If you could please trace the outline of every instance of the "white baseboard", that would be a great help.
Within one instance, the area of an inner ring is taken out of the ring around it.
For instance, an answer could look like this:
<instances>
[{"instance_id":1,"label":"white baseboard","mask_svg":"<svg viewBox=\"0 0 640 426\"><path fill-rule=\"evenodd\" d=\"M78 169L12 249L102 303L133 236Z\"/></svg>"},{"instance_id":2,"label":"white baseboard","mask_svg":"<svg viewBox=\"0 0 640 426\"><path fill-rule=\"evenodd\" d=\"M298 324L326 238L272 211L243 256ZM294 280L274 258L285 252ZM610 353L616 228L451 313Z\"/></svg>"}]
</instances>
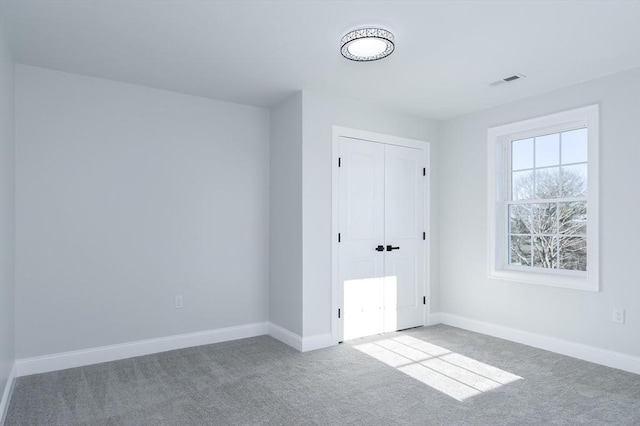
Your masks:
<instances>
[{"instance_id":1,"label":"white baseboard","mask_svg":"<svg viewBox=\"0 0 640 426\"><path fill-rule=\"evenodd\" d=\"M6 384L0 400L0 425L4 424L9 406L14 387L16 376L17 378L17 366L15 361L8 376Z\"/></svg>"},{"instance_id":2,"label":"white baseboard","mask_svg":"<svg viewBox=\"0 0 640 426\"><path fill-rule=\"evenodd\" d=\"M301 352L305 352L332 346L336 344L333 340L331 333L306 337L302 337L273 323L269 323L269 335Z\"/></svg>"},{"instance_id":3,"label":"white baseboard","mask_svg":"<svg viewBox=\"0 0 640 426\"><path fill-rule=\"evenodd\" d=\"M302 337L296 334L273 323L269 323L268 328L268 334L274 338L290 346L299 351L302 351Z\"/></svg>"},{"instance_id":4,"label":"white baseboard","mask_svg":"<svg viewBox=\"0 0 640 426\"><path fill-rule=\"evenodd\" d=\"M437 312L435 313L430 313L428 319L427 324L424 325L434 325L442 323L441 313Z\"/></svg>"},{"instance_id":5,"label":"white baseboard","mask_svg":"<svg viewBox=\"0 0 640 426\"><path fill-rule=\"evenodd\" d=\"M16 360L17 376L23 376L112 361L161 352L257 336L267 334L269 329L267 321L231 327L144 340L126 343L86 349L36 357Z\"/></svg>"},{"instance_id":6,"label":"white baseboard","mask_svg":"<svg viewBox=\"0 0 640 426\"><path fill-rule=\"evenodd\" d=\"M538 334L476 320L447 313L432 313L429 320L433 324L440 323L496 337L550 351L633 373L640 374L640 357L612 351L596 347Z\"/></svg>"},{"instance_id":7,"label":"white baseboard","mask_svg":"<svg viewBox=\"0 0 640 426\"><path fill-rule=\"evenodd\" d=\"M336 345L338 343L333 341L333 338L331 333L324 334L306 337L302 338L302 352L305 352L324 348Z\"/></svg>"}]
</instances>

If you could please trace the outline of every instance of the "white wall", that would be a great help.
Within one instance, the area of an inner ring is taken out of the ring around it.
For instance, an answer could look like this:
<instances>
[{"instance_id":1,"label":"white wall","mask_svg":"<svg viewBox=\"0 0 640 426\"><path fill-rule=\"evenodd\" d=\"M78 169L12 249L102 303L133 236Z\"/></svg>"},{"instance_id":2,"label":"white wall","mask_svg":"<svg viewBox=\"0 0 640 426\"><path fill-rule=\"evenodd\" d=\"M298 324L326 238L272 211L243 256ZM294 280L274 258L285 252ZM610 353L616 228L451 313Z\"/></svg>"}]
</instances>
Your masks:
<instances>
[{"instance_id":1,"label":"white wall","mask_svg":"<svg viewBox=\"0 0 640 426\"><path fill-rule=\"evenodd\" d=\"M7 43L3 33L3 26L0 20L0 401L15 360L14 308L15 276L14 272L15 252L15 154L14 131L14 66ZM2 404L0 404L0 423L2 420Z\"/></svg>"},{"instance_id":2,"label":"white wall","mask_svg":"<svg viewBox=\"0 0 640 426\"><path fill-rule=\"evenodd\" d=\"M439 141L440 175L440 276L441 310L447 313L637 356L640 350L640 69L634 69L488 110L443 122ZM597 293L487 279L487 128L498 125L588 105L599 103L601 115L600 158L600 213L601 217L600 248L601 292ZM612 308L626 308L626 325L612 323Z\"/></svg>"},{"instance_id":3,"label":"white wall","mask_svg":"<svg viewBox=\"0 0 640 426\"><path fill-rule=\"evenodd\" d=\"M17 358L22 358L268 320L268 283L269 113L266 109L232 104L121 83L20 65L16 67L16 242ZM184 309L176 310L173 306L174 295L184 295Z\"/></svg>"},{"instance_id":4,"label":"white wall","mask_svg":"<svg viewBox=\"0 0 640 426\"><path fill-rule=\"evenodd\" d=\"M332 158L332 126L335 125L427 141L435 145L437 136L437 122L420 117L407 115L391 111L362 102L346 99L334 98L318 92L303 91L303 149L302 153L303 193L302 215L303 220L303 337L326 335L331 332L331 239L331 175L333 163ZM433 236L431 243L432 253L436 254L437 242L437 215L431 217ZM431 261L432 269L430 274L433 288L437 286L437 257L432 257ZM437 165L438 161L437 156L432 156L432 165ZM431 294L432 310L437 293ZM431 199L432 206L437 205L437 200ZM432 188L436 183L437 179L432 179Z\"/></svg>"},{"instance_id":5,"label":"white wall","mask_svg":"<svg viewBox=\"0 0 640 426\"><path fill-rule=\"evenodd\" d=\"M269 269L270 276L269 311L270 322L302 337L302 95L301 91L271 109L270 170L270 203L269 216L270 220Z\"/></svg>"}]
</instances>

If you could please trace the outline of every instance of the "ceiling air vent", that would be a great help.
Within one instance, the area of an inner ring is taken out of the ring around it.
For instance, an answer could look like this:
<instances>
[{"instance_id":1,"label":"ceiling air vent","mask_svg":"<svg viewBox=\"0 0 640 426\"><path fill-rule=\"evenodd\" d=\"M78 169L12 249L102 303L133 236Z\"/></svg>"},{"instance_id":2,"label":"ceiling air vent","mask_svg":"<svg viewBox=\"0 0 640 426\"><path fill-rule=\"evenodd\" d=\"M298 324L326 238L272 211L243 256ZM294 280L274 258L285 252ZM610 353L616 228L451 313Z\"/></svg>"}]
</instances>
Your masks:
<instances>
[{"instance_id":1,"label":"ceiling air vent","mask_svg":"<svg viewBox=\"0 0 640 426\"><path fill-rule=\"evenodd\" d=\"M496 81L489 84L491 86L497 86L506 83L512 82L526 77L525 75L521 74L515 74L510 76L509 76Z\"/></svg>"}]
</instances>

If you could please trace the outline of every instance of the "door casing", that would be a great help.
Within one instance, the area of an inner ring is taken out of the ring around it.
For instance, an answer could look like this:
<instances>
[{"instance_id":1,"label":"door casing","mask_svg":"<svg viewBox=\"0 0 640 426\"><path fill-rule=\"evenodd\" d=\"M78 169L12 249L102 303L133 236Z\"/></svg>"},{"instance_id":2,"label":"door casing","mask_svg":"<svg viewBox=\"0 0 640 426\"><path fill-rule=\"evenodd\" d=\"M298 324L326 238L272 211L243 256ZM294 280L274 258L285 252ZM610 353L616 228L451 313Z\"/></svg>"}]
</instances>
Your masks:
<instances>
[{"instance_id":1,"label":"door casing","mask_svg":"<svg viewBox=\"0 0 640 426\"><path fill-rule=\"evenodd\" d=\"M333 126L332 133L332 250L331 257L332 261L331 320L331 332L333 342L338 343L340 321L338 317L340 287L338 274L339 258L338 235L339 231L339 170L338 166L339 156L339 138L344 137L386 144L419 149L423 150L426 172L424 190L424 229L426 233L425 249L424 253L425 257L424 261L425 268L423 288L428 302L424 305L423 320L423 325L430 325L430 252L431 239L430 214L430 142L405 138L338 126Z\"/></svg>"}]
</instances>

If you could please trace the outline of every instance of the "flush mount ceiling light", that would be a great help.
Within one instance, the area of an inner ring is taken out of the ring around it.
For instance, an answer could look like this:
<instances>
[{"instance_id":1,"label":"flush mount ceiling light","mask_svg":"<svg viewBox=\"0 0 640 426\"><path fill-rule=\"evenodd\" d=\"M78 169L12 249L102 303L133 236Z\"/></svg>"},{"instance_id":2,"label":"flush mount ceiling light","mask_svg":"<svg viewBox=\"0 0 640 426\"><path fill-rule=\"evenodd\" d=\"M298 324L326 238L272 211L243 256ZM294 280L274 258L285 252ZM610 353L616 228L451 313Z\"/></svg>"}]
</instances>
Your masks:
<instances>
[{"instance_id":1,"label":"flush mount ceiling light","mask_svg":"<svg viewBox=\"0 0 640 426\"><path fill-rule=\"evenodd\" d=\"M394 37L392 33L386 30L378 28L362 28L350 32L343 36L341 40L341 52L344 57L350 60L357 61L373 61L381 59L390 55L394 50Z\"/></svg>"}]
</instances>

